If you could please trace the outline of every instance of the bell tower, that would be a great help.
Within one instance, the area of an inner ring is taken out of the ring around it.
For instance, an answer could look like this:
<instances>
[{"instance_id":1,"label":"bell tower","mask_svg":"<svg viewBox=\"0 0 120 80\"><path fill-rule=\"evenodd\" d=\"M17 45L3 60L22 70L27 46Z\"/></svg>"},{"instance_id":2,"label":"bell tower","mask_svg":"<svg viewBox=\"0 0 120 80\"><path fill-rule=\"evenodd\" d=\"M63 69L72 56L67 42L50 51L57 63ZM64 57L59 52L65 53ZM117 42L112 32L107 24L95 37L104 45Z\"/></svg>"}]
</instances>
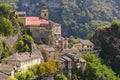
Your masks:
<instances>
[{"instance_id":1,"label":"bell tower","mask_svg":"<svg viewBox=\"0 0 120 80\"><path fill-rule=\"evenodd\" d=\"M41 13L41 18L48 20L49 16L48 9L46 5L45 4L42 8Z\"/></svg>"}]
</instances>

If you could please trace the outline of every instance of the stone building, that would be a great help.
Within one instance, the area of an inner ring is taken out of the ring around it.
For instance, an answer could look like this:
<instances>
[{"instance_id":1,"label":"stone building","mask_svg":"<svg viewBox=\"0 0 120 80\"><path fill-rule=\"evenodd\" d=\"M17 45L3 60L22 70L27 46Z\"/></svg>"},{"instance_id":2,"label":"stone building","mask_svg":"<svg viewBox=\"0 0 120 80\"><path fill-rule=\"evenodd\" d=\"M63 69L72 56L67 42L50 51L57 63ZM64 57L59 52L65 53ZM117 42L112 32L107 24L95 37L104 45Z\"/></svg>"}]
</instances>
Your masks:
<instances>
[{"instance_id":1,"label":"stone building","mask_svg":"<svg viewBox=\"0 0 120 80\"><path fill-rule=\"evenodd\" d=\"M43 53L42 53L45 61L47 61L51 59L55 59L56 52L54 48L47 45L42 44L42 45L39 46L42 48Z\"/></svg>"},{"instance_id":2,"label":"stone building","mask_svg":"<svg viewBox=\"0 0 120 80\"><path fill-rule=\"evenodd\" d=\"M76 68L80 68L81 69L81 73L83 76L86 68L86 60L85 60L82 58L81 57L79 53L66 53L58 57L59 61L60 60L62 66L62 70L61 73L65 74L67 77L69 74L69 80L75 80L73 79L73 75L74 73Z\"/></svg>"},{"instance_id":3,"label":"stone building","mask_svg":"<svg viewBox=\"0 0 120 80\"><path fill-rule=\"evenodd\" d=\"M78 50L83 53L92 53L93 51L94 46L92 42L90 40L86 40L80 39L81 40L77 43L73 45L71 49L76 50Z\"/></svg>"},{"instance_id":4,"label":"stone building","mask_svg":"<svg viewBox=\"0 0 120 80\"><path fill-rule=\"evenodd\" d=\"M23 71L29 69L27 68L36 64L40 64L41 63L41 59L40 55L33 53L26 52L24 53L18 53L20 54L17 53L10 56L1 60L1 63L4 65L10 65L15 66L15 68L19 71Z\"/></svg>"},{"instance_id":5,"label":"stone building","mask_svg":"<svg viewBox=\"0 0 120 80\"><path fill-rule=\"evenodd\" d=\"M20 19L23 23L24 24L25 24L26 14L26 12L24 11L20 11L22 12L15 12L15 15L16 13L19 17L17 18Z\"/></svg>"}]
</instances>

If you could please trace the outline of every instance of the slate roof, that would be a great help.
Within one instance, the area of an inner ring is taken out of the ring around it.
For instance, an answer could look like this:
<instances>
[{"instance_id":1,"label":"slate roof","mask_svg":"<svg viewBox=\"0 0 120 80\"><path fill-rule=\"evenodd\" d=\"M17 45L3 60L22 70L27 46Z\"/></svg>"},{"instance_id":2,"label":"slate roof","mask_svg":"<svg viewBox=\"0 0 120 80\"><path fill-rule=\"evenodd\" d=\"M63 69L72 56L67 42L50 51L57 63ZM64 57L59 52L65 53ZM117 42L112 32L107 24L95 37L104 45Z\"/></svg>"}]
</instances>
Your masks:
<instances>
[{"instance_id":1,"label":"slate roof","mask_svg":"<svg viewBox=\"0 0 120 80\"><path fill-rule=\"evenodd\" d=\"M7 80L7 79L9 76L7 74L0 72L0 80Z\"/></svg>"},{"instance_id":2,"label":"slate roof","mask_svg":"<svg viewBox=\"0 0 120 80\"><path fill-rule=\"evenodd\" d=\"M55 51L55 49L54 48L47 45L46 45L42 44L44 45L40 45L43 49L50 52L51 51Z\"/></svg>"},{"instance_id":3,"label":"slate roof","mask_svg":"<svg viewBox=\"0 0 120 80\"><path fill-rule=\"evenodd\" d=\"M72 59L66 56L62 56L62 58L68 61L72 61Z\"/></svg>"},{"instance_id":4,"label":"slate roof","mask_svg":"<svg viewBox=\"0 0 120 80\"><path fill-rule=\"evenodd\" d=\"M37 54L33 53L32 52L30 56L30 52L26 52L24 53L18 53L20 54L17 53L10 56L2 60L13 60L20 61L24 61L32 59L38 58L41 57Z\"/></svg>"},{"instance_id":5,"label":"slate roof","mask_svg":"<svg viewBox=\"0 0 120 80\"><path fill-rule=\"evenodd\" d=\"M0 64L0 72L5 73L3 74L11 75L11 71L12 72L14 67L11 65L4 64ZM0 80L1 80L1 79L0 78Z\"/></svg>"}]
</instances>

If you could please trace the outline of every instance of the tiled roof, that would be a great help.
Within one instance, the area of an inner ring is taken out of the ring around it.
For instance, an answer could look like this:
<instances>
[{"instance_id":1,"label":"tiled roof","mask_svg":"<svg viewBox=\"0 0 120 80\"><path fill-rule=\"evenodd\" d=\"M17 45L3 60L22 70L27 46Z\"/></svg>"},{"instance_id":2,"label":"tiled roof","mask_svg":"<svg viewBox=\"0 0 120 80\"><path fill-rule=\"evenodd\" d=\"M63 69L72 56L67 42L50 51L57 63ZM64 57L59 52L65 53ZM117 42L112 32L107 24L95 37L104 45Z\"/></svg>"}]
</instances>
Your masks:
<instances>
[{"instance_id":1,"label":"tiled roof","mask_svg":"<svg viewBox=\"0 0 120 80\"><path fill-rule=\"evenodd\" d=\"M86 40L80 39L80 43L84 44L85 45L93 45L93 44L90 40Z\"/></svg>"},{"instance_id":2,"label":"tiled roof","mask_svg":"<svg viewBox=\"0 0 120 80\"><path fill-rule=\"evenodd\" d=\"M26 21L25 25L28 26L41 26L39 25L44 24L48 25L50 23L48 21L44 19L40 19L39 17L26 17Z\"/></svg>"},{"instance_id":3,"label":"tiled roof","mask_svg":"<svg viewBox=\"0 0 120 80\"><path fill-rule=\"evenodd\" d=\"M24 52L26 53L17 53L12 55L7 58L3 59L4 60L13 60L20 61L24 61L36 58L37 58L41 57L37 54L33 53L31 53L31 56L29 52Z\"/></svg>"}]
</instances>

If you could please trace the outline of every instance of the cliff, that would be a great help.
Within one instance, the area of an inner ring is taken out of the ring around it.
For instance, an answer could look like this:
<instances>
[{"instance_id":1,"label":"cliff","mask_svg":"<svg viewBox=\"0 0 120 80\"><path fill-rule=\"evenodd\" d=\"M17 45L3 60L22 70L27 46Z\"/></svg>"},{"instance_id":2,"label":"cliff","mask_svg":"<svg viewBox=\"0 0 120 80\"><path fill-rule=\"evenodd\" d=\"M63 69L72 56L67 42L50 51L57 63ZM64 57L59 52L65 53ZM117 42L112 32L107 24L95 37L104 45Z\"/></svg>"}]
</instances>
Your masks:
<instances>
[{"instance_id":1,"label":"cliff","mask_svg":"<svg viewBox=\"0 0 120 80\"><path fill-rule=\"evenodd\" d=\"M96 30L94 35L92 41L93 42L95 46L95 50L98 50L99 52L99 57L101 57L103 59L104 63L111 67L112 67L112 68L116 73L120 74L120 67L119 69L120 65L120 32L118 28L119 27L113 26L115 27L111 27L99 28Z\"/></svg>"}]
</instances>

